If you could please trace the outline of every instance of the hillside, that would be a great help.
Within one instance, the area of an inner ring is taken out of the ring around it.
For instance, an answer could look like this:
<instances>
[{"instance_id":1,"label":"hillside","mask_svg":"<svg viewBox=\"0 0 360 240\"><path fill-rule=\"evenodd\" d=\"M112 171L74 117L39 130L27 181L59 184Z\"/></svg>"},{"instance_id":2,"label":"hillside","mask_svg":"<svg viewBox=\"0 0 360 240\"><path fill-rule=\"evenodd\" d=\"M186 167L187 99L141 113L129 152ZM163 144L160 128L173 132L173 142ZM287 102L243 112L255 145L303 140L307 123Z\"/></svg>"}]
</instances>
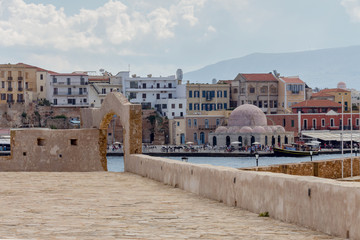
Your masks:
<instances>
[{"instance_id":1,"label":"hillside","mask_svg":"<svg viewBox=\"0 0 360 240\"><path fill-rule=\"evenodd\" d=\"M297 75L311 87L328 88L334 88L339 81L344 81L348 88L353 88L360 89L360 63L359 59L360 53L360 45L350 47L327 49L309 51L286 53L255 53L242 57L223 61L210 65L204 67L198 70L184 74L184 80L191 80L189 82L210 83L213 78L220 80L225 80L234 79L238 73L265 73L277 70L283 76L293 76Z\"/></svg>"}]
</instances>

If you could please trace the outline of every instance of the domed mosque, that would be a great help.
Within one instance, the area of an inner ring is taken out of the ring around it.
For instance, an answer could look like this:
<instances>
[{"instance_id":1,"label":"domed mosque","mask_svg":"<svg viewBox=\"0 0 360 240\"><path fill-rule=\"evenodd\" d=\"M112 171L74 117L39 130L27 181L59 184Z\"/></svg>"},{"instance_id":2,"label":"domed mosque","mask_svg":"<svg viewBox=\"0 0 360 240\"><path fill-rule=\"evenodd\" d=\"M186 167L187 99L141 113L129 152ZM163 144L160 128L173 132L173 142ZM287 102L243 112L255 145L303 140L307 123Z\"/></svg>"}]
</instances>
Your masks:
<instances>
[{"instance_id":1,"label":"domed mosque","mask_svg":"<svg viewBox=\"0 0 360 240\"><path fill-rule=\"evenodd\" d=\"M208 142L214 146L227 146L231 145L238 146L250 146L254 144L279 146L283 144L291 143L295 140L292 132L286 132L284 128L280 125L272 126L268 126L266 116L261 109L254 105L248 104L244 104L233 110L228 119L228 126L219 126L214 132L209 134Z\"/></svg>"}]
</instances>

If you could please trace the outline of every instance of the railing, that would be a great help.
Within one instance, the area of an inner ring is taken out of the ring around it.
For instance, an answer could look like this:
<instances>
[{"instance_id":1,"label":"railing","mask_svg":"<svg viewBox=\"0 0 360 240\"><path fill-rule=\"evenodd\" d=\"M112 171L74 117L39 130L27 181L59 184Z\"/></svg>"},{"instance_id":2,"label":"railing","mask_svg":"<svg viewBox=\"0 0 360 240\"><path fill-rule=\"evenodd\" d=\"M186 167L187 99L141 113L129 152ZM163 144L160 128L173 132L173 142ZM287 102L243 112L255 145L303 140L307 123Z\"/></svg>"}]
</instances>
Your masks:
<instances>
[{"instance_id":1,"label":"railing","mask_svg":"<svg viewBox=\"0 0 360 240\"><path fill-rule=\"evenodd\" d=\"M302 130L308 130L306 131L315 130L342 130L342 126L335 125L333 126L322 126L318 125L320 126L314 126L302 127ZM344 125L344 130L351 130L351 126L349 125ZM359 126L353 126L353 130L358 130L359 128Z\"/></svg>"},{"instance_id":2,"label":"railing","mask_svg":"<svg viewBox=\"0 0 360 240\"><path fill-rule=\"evenodd\" d=\"M26 101L23 99L19 99L18 98L17 103L24 103Z\"/></svg>"},{"instance_id":3,"label":"railing","mask_svg":"<svg viewBox=\"0 0 360 240\"><path fill-rule=\"evenodd\" d=\"M8 87L8 91L12 91L14 89L12 87Z\"/></svg>"},{"instance_id":4,"label":"railing","mask_svg":"<svg viewBox=\"0 0 360 240\"><path fill-rule=\"evenodd\" d=\"M12 77L8 77L8 80L13 80L13 78Z\"/></svg>"},{"instance_id":5,"label":"railing","mask_svg":"<svg viewBox=\"0 0 360 240\"><path fill-rule=\"evenodd\" d=\"M7 103L14 103L14 100L7 100Z\"/></svg>"},{"instance_id":6,"label":"railing","mask_svg":"<svg viewBox=\"0 0 360 240\"><path fill-rule=\"evenodd\" d=\"M216 125L199 125L198 129L201 130L215 130L216 129Z\"/></svg>"},{"instance_id":7,"label":"railing","mask_svg":"<svg viewBox=\"0 0 360 240\"><path fill-rule=\"evenodd\" d=\"M21 88L18 88L18 91L23 91L23 88L19 87Z\"/></svg>"},{"instance_id":8,"label":"railing","mask_svg":"<svg viewBox=\"0 0 360 240\"><path fill-rule=\"evenodd\" d=\"M23 80L23 77L18 77L18 80Z\"/></svg>"}]
</instances>

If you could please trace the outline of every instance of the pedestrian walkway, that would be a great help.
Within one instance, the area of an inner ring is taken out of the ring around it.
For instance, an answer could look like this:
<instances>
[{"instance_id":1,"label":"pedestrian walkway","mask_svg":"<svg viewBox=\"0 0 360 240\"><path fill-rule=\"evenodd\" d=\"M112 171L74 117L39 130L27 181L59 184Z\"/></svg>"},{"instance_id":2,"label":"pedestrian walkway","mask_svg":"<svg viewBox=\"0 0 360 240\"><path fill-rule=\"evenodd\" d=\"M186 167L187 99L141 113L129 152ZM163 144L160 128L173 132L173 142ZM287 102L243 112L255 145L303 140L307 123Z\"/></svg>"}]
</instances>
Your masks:
<instances>
[{"instance_id":1,"label":"pedestrian walkway","mask_svg":"<svg viewBox=\"0 0 360 240\"><path fill-rule=\"evenodd\" d=\"M87 173L68 173L0 172L0 217L0 239L7 239L174 239L335 239L330 236L301 227L264 217L258 217L258 214L231 207L170 186L128 173L91 172Z\"/></svg>"}]
</instances>

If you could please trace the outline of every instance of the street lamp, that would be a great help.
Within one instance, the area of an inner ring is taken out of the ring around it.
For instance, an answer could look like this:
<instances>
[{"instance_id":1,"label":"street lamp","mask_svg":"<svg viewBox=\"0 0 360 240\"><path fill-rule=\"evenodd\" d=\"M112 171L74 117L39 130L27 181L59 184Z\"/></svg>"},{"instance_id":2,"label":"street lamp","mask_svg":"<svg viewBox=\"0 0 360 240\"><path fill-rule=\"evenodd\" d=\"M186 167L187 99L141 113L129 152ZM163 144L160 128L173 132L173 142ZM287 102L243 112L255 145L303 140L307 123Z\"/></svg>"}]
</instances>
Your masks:
<instances>
[{"instance_id":1,"label":"street lamp","mask_svg":"<svg viewBox=\"0 0 360 240\"><path fill-rule=\"evenodd\" d=\"M311 160L312 162L312 158L313 152L314 151L310 150L310 154Z\"/></svg>"},{"instance_id":2,"label":"street lamp","mask_svg":"<svg viewBox=\"0 0 360 240\"><path fill-rule=\"evenodd\" d=\"M257 151L255 154L256 162L256 166L258 166L259 153Z\"/></svg>"}]
</instances>

